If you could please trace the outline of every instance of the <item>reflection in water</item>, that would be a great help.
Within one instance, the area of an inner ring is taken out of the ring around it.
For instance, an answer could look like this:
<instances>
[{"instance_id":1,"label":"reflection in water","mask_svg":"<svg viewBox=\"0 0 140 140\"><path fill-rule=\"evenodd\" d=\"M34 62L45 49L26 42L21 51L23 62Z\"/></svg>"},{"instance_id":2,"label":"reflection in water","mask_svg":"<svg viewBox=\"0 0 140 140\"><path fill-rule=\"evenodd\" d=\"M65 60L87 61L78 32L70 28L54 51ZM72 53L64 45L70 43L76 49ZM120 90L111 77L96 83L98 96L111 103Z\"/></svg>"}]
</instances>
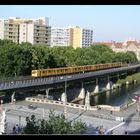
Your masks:
<instances>
[{"instance_id":1,"label":"reflection in water","mask_svg":"<svg viewBox=\"0 0 140 140\"><path fill-rule=\"evenodd\" d=\"M98 104L99 96L97 95L95 96L94 97L94 104L97 105Z\"/></svg>"},{"instance_id":2,"label":"reflection in water","mask_svg":"<svg viewBox=\"0 0 140 140\"><path fill-rule=\"evenodd\" d=\"M109 91L95 95L93 95L89 98L91 98L90 101L90 105L92 106L101 104L108 105L119 106L123 104L127 101L129 97L133 98L134 97L134 93L139 92L140 92L140 86L134 85L128 85L130 86L125 86L120 89L119 88L112 91Z\"/></svg>"}]
</instances>

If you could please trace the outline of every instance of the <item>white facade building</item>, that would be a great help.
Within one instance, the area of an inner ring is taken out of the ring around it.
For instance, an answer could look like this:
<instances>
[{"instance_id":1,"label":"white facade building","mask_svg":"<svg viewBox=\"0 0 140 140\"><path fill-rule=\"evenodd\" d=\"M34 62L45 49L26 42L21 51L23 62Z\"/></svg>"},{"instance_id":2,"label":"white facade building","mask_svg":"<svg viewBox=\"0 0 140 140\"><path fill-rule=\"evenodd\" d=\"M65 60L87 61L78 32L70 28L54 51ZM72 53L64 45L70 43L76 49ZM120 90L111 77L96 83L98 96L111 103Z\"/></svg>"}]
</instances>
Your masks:
<instances>
[{"instance_id":1,"label":"white facade building","mask_svg":"<svg viewBox=\"0 0 140 140\"><path fill-rule=\"evenodd\" d=\"M4 21L2 20L0 20L0 39L4 39Z\"/></svg>"},{"instance_id":2,"label":"white facade building","mask_svg":"<svg viewBox=\"0 0 140 140\"><path fill-rule=\"evenodd\" d=\"M54 46L66 46L66 47L70 46L70 29L68 28L52 28L51 31L51 44L52 48Z\"/></svg>"},{"instance_id":3,"label":"white facade building","mask_svg":"<svg viewBox=\"0 0 140 140\"><path fill-rule=\"evenodd\" d=\"M52 28L51 31L51 44L52 48L54 46L65 46L69 47L70 46L74 48L78 48L79 47L81 48L88 47L92 44L93 40L93 30L85 29L83 29L77 26L68 26L68 28Z\"/></svg>"},{"instance_id":4,"label":"white facade building","mask_svg":"<svg viewBox=\"0 0 140 140\"><path fill-rule=\"evenodd\" d=\"M82 36L81 41L81 46L82 48L89 47L93 42L93 30L85 29L81 29L81 38Z\"/></svg>"}]
</instances>

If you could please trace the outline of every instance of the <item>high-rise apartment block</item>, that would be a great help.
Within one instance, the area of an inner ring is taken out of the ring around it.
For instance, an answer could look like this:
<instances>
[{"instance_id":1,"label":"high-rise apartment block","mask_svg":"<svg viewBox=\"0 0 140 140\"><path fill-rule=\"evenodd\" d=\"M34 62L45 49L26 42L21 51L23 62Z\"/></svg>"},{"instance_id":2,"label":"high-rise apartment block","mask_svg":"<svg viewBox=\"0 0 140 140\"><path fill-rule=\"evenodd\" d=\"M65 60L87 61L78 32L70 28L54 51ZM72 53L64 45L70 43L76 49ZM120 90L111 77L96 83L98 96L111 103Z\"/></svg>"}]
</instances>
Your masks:
<instances>
[{"instance_id":1,"label":"high-rise apartment block","mask_svg":"<svg viewBox=\"0 0 140 140\"><path fill-rule=\"evenodd\" d=\"M70 45L71 47L76 49L77 48L82 48L89 47L93 42L93 30L85 29L81 28L77 26L75 27L70 28L70 35L71 39L70 40Z\"/></svg>"},{"instance_id":2,"label":"high-rise apartment block","mask_svg":"<svg viewBox=\"0 0 140 140\"><path fill-rule=\"evenodd\" d=\"M49 25L49 23L48 18L44 17L42 17L36 20L29 20L21 19L16 17L12 17L7 20L1 20L0 23L0 39L5 39L12 40L14 42L20 43L24 42L28 42L32 44L48 44L46 45L50 46L50 42L51 28Z\"/></svg>"},{"instance_id":3,"label":"high-rise apartment block","mask_svg":"<svg viewBox=\"0 0 140 140\"><path fill-rule=\"evenodd\" d=\"M70 29L68 28L51 28L51 44L52 48L54 46L70 46Z\"/></svg>"},{"instance_id":4,"label":"high-rise apartment block","mask_svg":"<svg viewBox=\"0 0 140 140\"><path fill-rule=\"evenodd\" d=\"M75 26L77 27L60 28L52 28L51 33L51 46L66 46L74 48L74 49L78 48L82 48L89 47L93 42L92 43L93 39L93 31L88 29L83 29L79 27Z\"/></svg>"}]
</instances>

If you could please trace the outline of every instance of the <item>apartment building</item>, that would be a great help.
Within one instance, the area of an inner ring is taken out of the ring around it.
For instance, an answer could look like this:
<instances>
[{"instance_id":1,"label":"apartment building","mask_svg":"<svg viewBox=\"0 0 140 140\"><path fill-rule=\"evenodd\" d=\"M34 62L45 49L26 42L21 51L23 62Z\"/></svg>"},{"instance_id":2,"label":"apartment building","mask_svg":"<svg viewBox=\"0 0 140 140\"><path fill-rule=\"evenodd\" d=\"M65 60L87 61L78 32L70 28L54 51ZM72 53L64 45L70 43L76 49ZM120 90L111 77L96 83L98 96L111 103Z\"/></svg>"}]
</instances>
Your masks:
<instances>
[{"instance_id":1,"label":"apartment building","mask_svg":"<svg viewBox=\"0 0 140 140\"><path fill-rule=\"evenodd\" d=\"M70 29L68 28L52 28L51 31L51 44L52 48L54 46L64 46L69 47L70 45Z\"/></svg>"},{"instance_id":2,"label":"apartment building","mask_svg":"<svg viewBox=\"0 0 140 140\"><path fill-rule=\"evenodd\" d=\"M81 29L82 31L81 30L82 36L82 41L80 42L82 42L81 46L85 48L85 47L89 47L93 42L93 30L85 29Z\"/></svg>"},{"instance_id":3,"label":"apartment building","mask_svg":"<svg viewBox=\"0 0 140 140\"><path fill-rule=\"evenodd\" d=\"M82 40L81 31L80 27L73 27L75 28L70 28L70 47L75 48L73 49L80 48L82 47L81 42Z\"/></svg>"},{"instance_id":4,"label":"apartment building","mask_svg":"<svg viewBox=\"0 0 140 140\"><path fill-rule=\"evenodd\" d=\"M5 39L12 40L12 41L17 43L28 42L32 44L48 44L46 45L50 46L50 42L51 28L49 25L49 23L48 18L44 17L42 17L36 20L28 20L22 19L15 17L11 17L13 18L9 18L9 20L0 21L0 39Z\"/></svg>"},{"instance_id":5,"label":"apartment building","mask_svg":"<svg viewBox=\"0 0 140 140\"><path fill-rule=\"evenodd\" d=\"M77 48L81 48L88 47L92 44L93 38L93 31L88 29L83 29L77 26L70 26L67 28L52 28L51 31L51 46L69 46L75 49Z\"/></svg>"},{"instance_id":6,"label":"apartment building","mask_svg":"<svg viewBox=\"0 0 140 140\"><path fill-rule=\"evenodd\" d=\"M78 48L83 48L88 47L92 44L93 40L93 30L80 28L80 27L77 26L75 27L70 28L70 46L75 49Z\"/></svg>"},{"instance_id":7,"label":"apartment building","mask_svg":"<svg viewBox=\"0 0 140 140\"><path fill-rule=\"evenodd\" d=\"M0 39L5 39L12 40L14 42L18 43L19 41L19 24L16 22L14 22L14 18L10 18L9 20L1 20L0 23ZM16 19L18 19L17 17Z\"/></svg>"}]
</instances>

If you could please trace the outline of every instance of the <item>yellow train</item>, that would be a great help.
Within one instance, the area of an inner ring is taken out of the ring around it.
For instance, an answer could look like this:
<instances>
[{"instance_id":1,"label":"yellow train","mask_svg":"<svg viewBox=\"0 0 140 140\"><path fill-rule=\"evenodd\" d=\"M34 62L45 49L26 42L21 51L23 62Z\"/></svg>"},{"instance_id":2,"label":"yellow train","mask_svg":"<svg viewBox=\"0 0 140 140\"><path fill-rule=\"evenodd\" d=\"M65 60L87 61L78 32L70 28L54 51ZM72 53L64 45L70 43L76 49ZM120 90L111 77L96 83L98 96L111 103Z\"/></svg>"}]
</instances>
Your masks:
<instances>
[{"instance_id":1,"label":"yellow train","mask_svg":"<svg viewBox=\"0 0 140 140\"><path fill-rule=\"evenodd\" d=\"M110 63L102 64L92 65L82 66L72 67L56 68L46 69L32 70L32 77L45 77L49 76L62 75L71 74L78 73L82 73L91 71L95 71L100 70L114 68L123 66L122 65L122 63L120 62L116 63Z\"/></svg>"}]
</instances>

